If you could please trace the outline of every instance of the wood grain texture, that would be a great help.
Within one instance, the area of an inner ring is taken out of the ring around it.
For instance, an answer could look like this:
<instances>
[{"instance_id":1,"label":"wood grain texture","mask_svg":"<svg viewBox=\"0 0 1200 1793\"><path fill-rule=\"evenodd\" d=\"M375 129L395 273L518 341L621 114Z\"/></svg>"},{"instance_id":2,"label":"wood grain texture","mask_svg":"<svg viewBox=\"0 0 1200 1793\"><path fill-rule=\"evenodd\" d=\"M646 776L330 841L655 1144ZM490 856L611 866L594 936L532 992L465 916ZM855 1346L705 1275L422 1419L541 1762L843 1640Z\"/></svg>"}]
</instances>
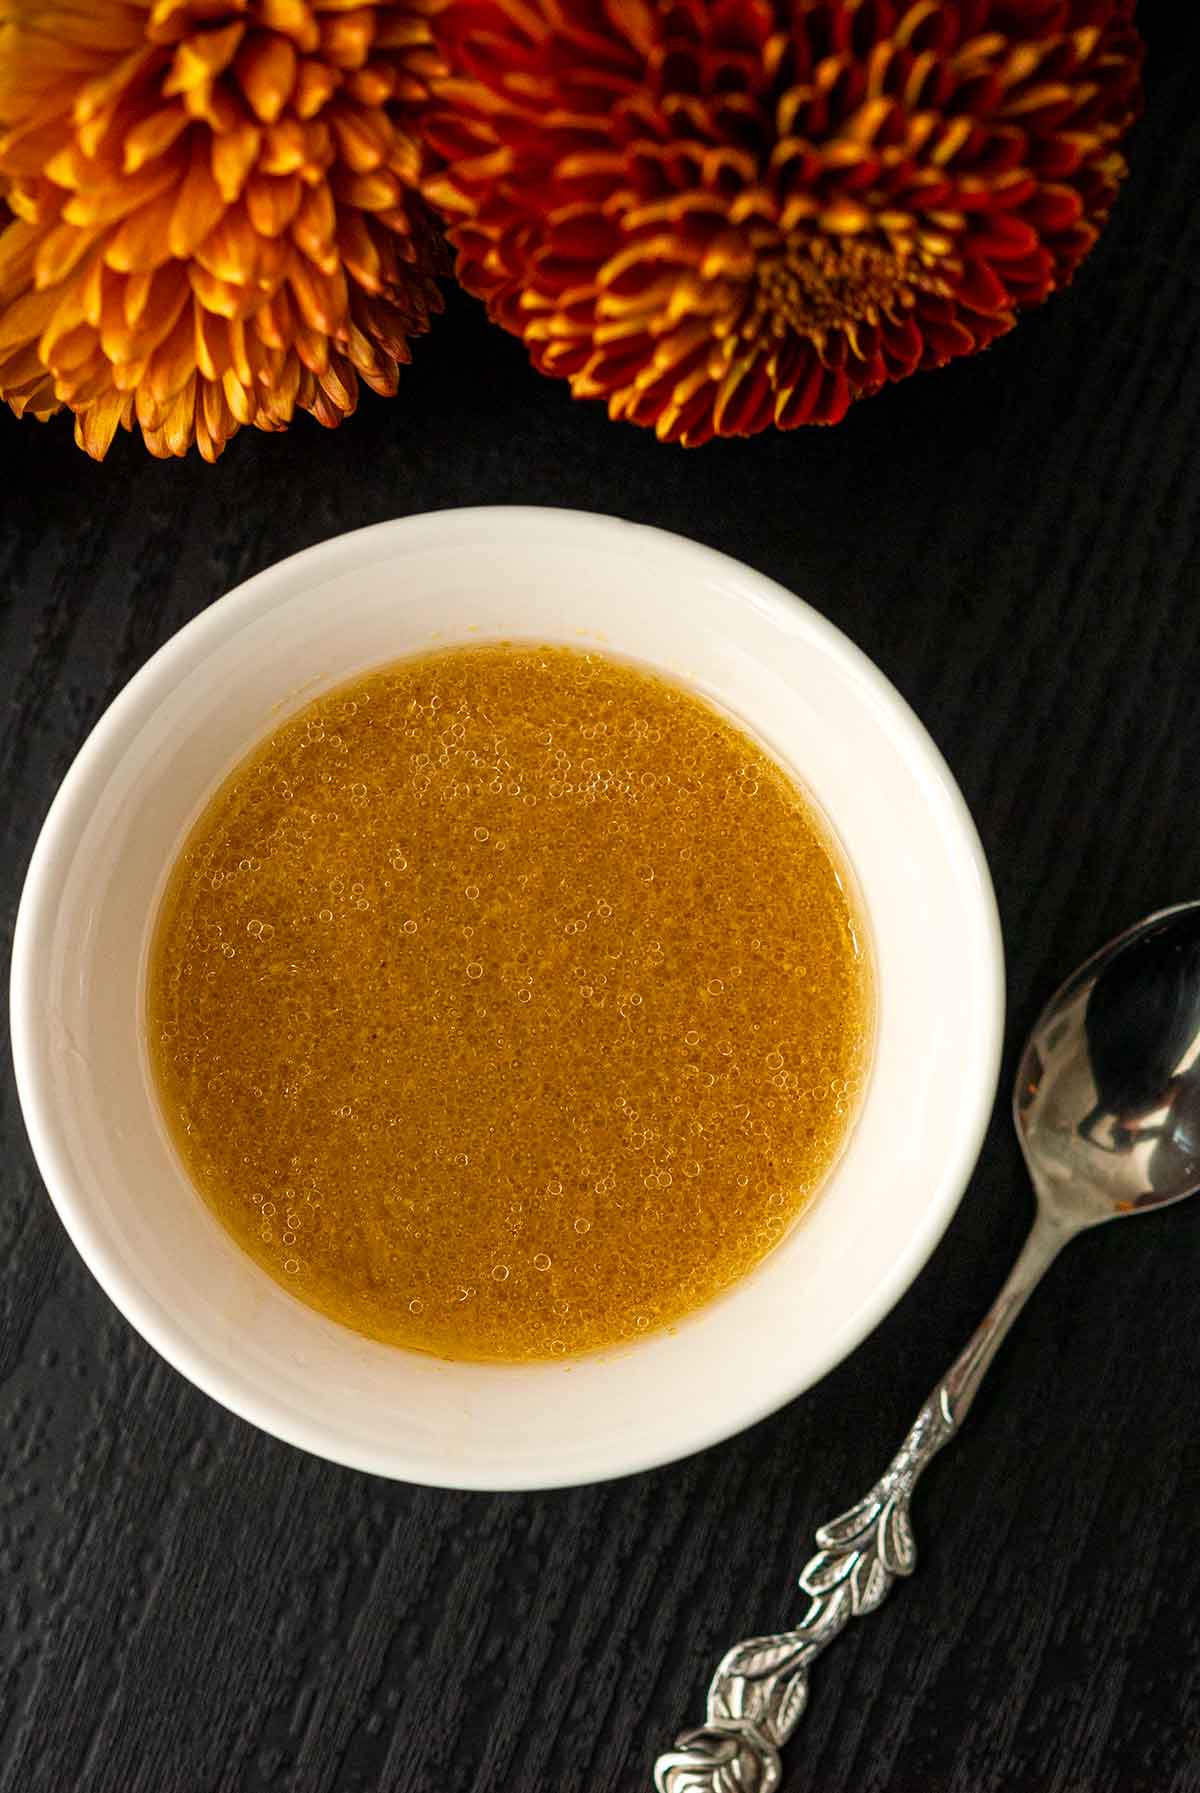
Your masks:
<instances>
[{"instance_id":1,"label":"wood grain texture","mask_svg":"<svg viewBox=\"0 0 1200 1793\"><path fill-rule=\"evenodd\" d=\"M66 426L0 423L0 869L5 953L22 873L55 786L102 707L167 635L242 577L337 530L439 505L525 501L601 509L674 528L730 551L814 601L873 656L925 718L963 786L993 865L1010 958L1007 1083L1021 1036L1051 986L1095 944L1155 905L1200 893L1200 570L1200 22L1190 6L1145 10L1152 55L1147 115L1133 143L1134 173L1105 240L1074 286L988 353L862 404L840 429L686 452L664 449L529 372L522 351L458 299L388 404L371 400L334 436L304 420L282 438L242 433L217 467L154 463L124 438L100 469L76 454ZM0 1081L0 1793L634 1793L680 1722L699 1716L704 1682L726 1643L789 1620L813 1527L867 1490L933 1380L982 1312L1018 1244L1031 1207L1002 1100L958 1219L919 1282L875 1334L817 1389L743 1436L686 1463L607 1486L519 1498L455 1495L388 1484L319 1463L257 1434L189 1388L116 1316L66 1243L31 1162L6 1061ZM788 1753L798 1793L1197 1793L1200 1788L1200 1426L1196 1214L1185 1208L1073 1246L1007 1346L961 1442L931 1473L916 1500L919 1574L814 1671L811 1707Z\"/></svg>"}]
</instances>

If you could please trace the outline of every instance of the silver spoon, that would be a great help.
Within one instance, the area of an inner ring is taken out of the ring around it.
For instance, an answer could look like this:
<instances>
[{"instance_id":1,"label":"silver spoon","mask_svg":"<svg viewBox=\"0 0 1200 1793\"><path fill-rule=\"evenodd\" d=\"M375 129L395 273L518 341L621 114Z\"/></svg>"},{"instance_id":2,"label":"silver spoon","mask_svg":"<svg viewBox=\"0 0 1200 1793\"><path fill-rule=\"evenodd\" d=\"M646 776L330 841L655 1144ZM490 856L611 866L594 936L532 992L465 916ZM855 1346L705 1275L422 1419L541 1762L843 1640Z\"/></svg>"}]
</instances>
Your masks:
<instances>
[{"instance_id":1,"label":"silver spoon","mask_svg":"<svg viewBox=\"0 0 1200 1793\"><path fill-rule=\"evenodd\" d=\"M999 1347L1033 1290L1067 1241L1087 1228L1180 1201L1200 1189L1200 901L1161 911L1127 931L1086 962L1051 999L1032 1031L1017 1072L1013 1101L1014 1121L1038 1202L1030 1235L988 1316L922 1408L894 1459L865 1498L816 1532L817 1550L798 1580L812 1604L794 1631L742 1641L724 1655L709 1686L706 1724L682 1734L654 1766L657 1793L773 1793L782 1776L780 1751L808 1703L808 1667L850 1620L880 1606L897 1576L912 1574L916 1555L909 1514L912 1491L924 1467L957 1432Z\"/></svg>"}]
</instances>

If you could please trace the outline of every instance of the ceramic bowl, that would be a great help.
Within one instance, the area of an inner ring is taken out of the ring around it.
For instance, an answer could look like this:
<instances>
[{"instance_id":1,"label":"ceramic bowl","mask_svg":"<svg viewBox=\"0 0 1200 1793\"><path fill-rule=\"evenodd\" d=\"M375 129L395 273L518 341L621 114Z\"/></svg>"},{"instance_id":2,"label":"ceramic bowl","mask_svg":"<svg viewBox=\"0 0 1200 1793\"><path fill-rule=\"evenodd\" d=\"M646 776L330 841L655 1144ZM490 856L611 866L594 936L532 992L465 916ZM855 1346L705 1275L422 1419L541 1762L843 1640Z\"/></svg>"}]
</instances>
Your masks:
<instances>
[{"instance_id":1,"label":"ceramic bowl","mask_svg":"<svg viewBox=\"0 0 1200 1793\"><path fill-rule=\"evenodd\" d=\"M83 746L48 815L28 874L15 933L11 1030L22 1106L42 1175L72 1240L115 1305L183 1375L245 1419L306 1450L376 1474L459 1488L522 1489L610 1478L685 1455L737 1431L809 1388L881 1319L919 1271L952 1216L980 1145L995 1090L1003 1015L1002 949L988 869L962 797L926 732L886 679L819 611L736 561L672 535L603 516L502 507L420 515L339 536L268 569L212 605L161 649L112 704ZM499 638L593 644L669 672L741 719L807 786L829 819L857 876L874 946L879 1002L874 1065L851 1140L818 1198L776 1250L742 1283L676 1328L598 1356L518 1366L453 1363L367 1341L302 1305L242 1254L193 1190L164 1130L150 1079L142 1015L149 935L168 869L191 823L236 761L291 709L364 669L431 646Z\"/></svg>"}]
</instances>

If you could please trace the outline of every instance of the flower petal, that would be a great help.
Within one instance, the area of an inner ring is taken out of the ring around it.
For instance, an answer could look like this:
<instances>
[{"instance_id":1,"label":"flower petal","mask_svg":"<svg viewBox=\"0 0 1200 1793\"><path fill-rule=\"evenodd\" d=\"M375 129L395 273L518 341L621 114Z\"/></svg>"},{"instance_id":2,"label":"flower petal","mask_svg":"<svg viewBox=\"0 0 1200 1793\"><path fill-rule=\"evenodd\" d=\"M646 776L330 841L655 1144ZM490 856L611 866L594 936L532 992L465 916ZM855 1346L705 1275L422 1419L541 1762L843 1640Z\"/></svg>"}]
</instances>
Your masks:
<instances>
[{"instance_id":1,"label":"flower petal","mask_svg":"<svg viewBox=\"0 0 1200 1793\"><path fill-rule=\"evenodd\" d=\"M228 131L214 135L212 140L211 163L213 176L222 197L227 203L233 203L238 198L258 154L262 139L261 129L249 120L243 120Z\"/></svg>"},{"instance_id":2,"label":"flower petal","mask_svg":"<svg viewBox=\"0 0 1200 1793\"><path fill-rule=\"evenodd\" d=\"M106 397L98 400L76 416L75 437L78 446L97 461L103 460L119 426L123 424L128 428L132 415L133 401L126 395L113 391Z\"/></svg>"},{"instance_id":3,"label":"flower petal","mask_svg":"<svg viewBox=\"0 0 1200 1793\"><path fill-rule=\"evenodd\" d=\"M278 237L291 223L300 206L304 190L298 176L280 177L257 175L248 182L245 191L244 201L251 225L258 232L267 237Z\"/></svg>"},{"instance_id":4,"label":"flower petal","mask_svg":"<svg viewBox=\"0 0 1200 1793\"><path fill-rule=\"evenodd\" d=\"M122 222L105 246L103 258L108 266L118 272L129 273L154 269L170 258L169 231L177 206L177 196L173 188L163 193Z\"/></svg>"},{"instance_id":5,"label":"flower petal","mask_svg":"<svg viewBox=\"0 0 1200 1793\"><path fill-rule=\"evenodd\" d=\"M178 106L166 106L142 119L124 135L123 164L125 172L134 173L164 152L191 122L185 110Z\"/></svg>"},{"instance_id":6,"label":"flower petal","mask_svg":"<svg viewBox=\"0 0 1200 1793\"><path fill-rule=\"evenodd\" d=\"M242 91L257 117L266 125L278 120L292 95L297 73L297 57L295 48L289 39L272 34L256 34L248 39L237 59L235 73Z\"/></svg>"},{"instance_id":7,"label":"flower petal","mask_svg":"<svg viewBox=\"0 0 1200 1793\"><path fill-rule=\"evenodd\" d=\"M167 246L170 253L180 259L189 258L222 218L227 204L212 174L208 157L201 142L194 145L187 174L177 194L166 233Z\"/></svg>"}]
</instances>

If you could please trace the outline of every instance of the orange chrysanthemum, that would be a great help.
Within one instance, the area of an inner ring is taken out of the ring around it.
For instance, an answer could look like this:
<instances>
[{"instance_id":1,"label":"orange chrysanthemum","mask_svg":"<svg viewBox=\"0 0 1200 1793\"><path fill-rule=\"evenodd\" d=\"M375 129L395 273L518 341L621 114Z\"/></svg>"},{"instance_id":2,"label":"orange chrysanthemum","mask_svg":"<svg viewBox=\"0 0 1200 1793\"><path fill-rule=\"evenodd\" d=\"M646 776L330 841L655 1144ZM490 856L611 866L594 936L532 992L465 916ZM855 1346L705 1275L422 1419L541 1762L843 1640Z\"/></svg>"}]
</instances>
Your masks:
<instances>
[{"instance_id":1,"label":"orange chrysanthemum","mask_svg":"<svg viewBox=\"0 0 1200 1793\"><path fill-rule=\"evenodd\" d=\"M1130 0L593 0L452 0L434 24L448 67L424 130L441 164L424 189L449 219L459 276L504 327L524 338L539 369L568 379L576 395L605 398L610 412L684 443L841 418L851 401L909 373L982 348L1069 278L1103 225L1126 167L1117 147L1138 107L1141 48Z\"/></svg>"},{"instance_id":2,"label":"orange chrysanthemum","mask_svg":"<svg viewBox=\"0 0 1200 1793\"><path fill-rule=\"evenodd\" d=\"M432 276L438 257L438 230L414 187L420 156L410 123L437 65L428 24L435 0L10 0L0 25L0 185L14 216L0 236L0 393L16 411L44 418L64 404L76 414L76 440L102 458L118 425L137 423L155 455L184 454L193 440L211 461L241 424L282 429L299 406L331 427L355 409L359 377L382 393L393 393L409 337L424 330L441 299Z\"/></svg>"}]
</instances>

